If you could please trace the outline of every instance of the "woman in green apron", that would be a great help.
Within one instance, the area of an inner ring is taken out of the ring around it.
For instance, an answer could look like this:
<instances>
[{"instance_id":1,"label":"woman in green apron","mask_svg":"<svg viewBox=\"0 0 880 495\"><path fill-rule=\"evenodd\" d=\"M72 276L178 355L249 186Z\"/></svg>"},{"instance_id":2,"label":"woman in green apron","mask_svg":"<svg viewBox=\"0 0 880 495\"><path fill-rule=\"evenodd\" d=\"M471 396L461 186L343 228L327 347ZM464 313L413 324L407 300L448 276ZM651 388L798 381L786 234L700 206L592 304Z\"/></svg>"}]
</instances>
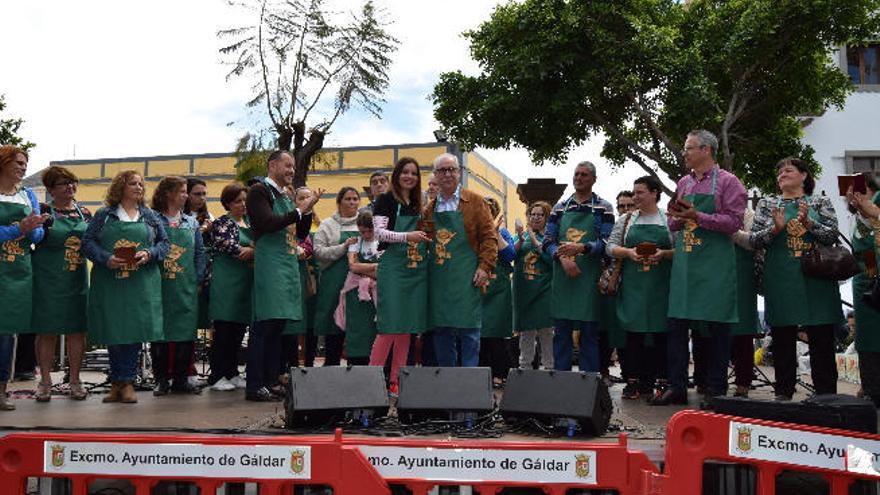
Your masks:
<instances>
[{"instance_id":1,"label":"woman in green apron","mask_svg":"<svg viewBox=\"0 0 880 495\"><path fill-rule=\"evenodd\" d=\"M33 191L19 186L27 170L28 156L24 150L10 145L0 146L0 298L4 305L3 316L0 320L0 410L12 410L15 406L6 398L6 388L10 377L15 334L29 332L31 327L33 278L30 249L31 244L40 242L45 234L42 225L50 215L39 214L39 205Z\"/></svg>"},{"instance_id":2,"label":"woman in green apron","mask_svg":"<svg viewBox=\"0 0 880 495\"><path fill-rule=\"evenodd\" d=\"M632 367L633 376L629 376L621 396L626 399L637 399L641 396L652 397L665 388L666 374L666 353L667 313L671 264L673 254L671 233L667 225L666 213L657 207L662 190L658 180L650 176L644 176L634 181L633 198L637 211L620 216L607 242L606 253L623 261L620 290L616 299L617 314L622 327L627 333L627 358Z\"/></svg>"},{"instance_id":3,"label":"woman in green apron","mask_svg":"<svg viewBox=\"0 0 880 495\"><path fill-rule=\"evenodd\" d=\"M540 364L546 370L553 370L553 321L551 315L551 293L550 288L553 265L552 257L542 250L543 234L551 209L551 205L543 201L537 201L528 208L528 224L527 229L518 224L514 247L518 255L514 264L513 285L513 327L519 334L519 368L532 370L536 351L536 339L540 344Z\"/></svg>"},{"instance_id":4,"label":"woman in green apron","mask_svg":"<svg viewBox=\"0 0 880 495\"><path fill-rule=\"evenodd\" d=\"M805 162L796 158L786 158L777 163L777 182L782 194L759 201L749 241L755 249L766 249L763 277L766 322L771 328L777 400L790 400L795 390L797 367L795 344L798 332L804 331L809 339L811 373L816 394L837 393L837 372L834 351L833 327L844 322L838 285L836 281L809 277L801 271L801 256L815 244L830 245L835 243L838 235L836 214L829 198L822 196L812 196L815 183Z\"/></svg>"},{"instance_id":5,"label":"woman in green apron","mask_svg":"<svg viewBox=\"0 0 880 495\"><path fill-rule=\"evenodd\" d=\"M858 354L860 378L864 394L880 408L880 312L865 303L862 296L871 291L873 282L878 275L878 261L880 261L880 198L880 184L873 173L864 172L867 188L866 194L847 192L850 212L858 213L852 233L852 241L854 254L862 271L854 277L852 286L855 320L855 343Z\"/></svg>"},{"instance_id":6,"label":"woman in green apron","mask_svg":"<svg viewBox=\"0 0 880 495\"><path fill-rule=\"evenodd\" d=\"M207 206L208 191L206 181L195 177L188 177L186 181L187 200L183 210L185 214L195 218L202 236L205 253L210 253L210 235L214 219ZM206 257L205 275L199 285L198 300L198 316L197 329L211 329L211 323L209 307L210 282L212 270L211 256Z\"/></svg>"},{"instance_id":7,"label":"woman in green apron","mask_svg":"<svg viewBox=\"0 0 880 495\"><path fill-rule=\"evenodd\" d=\"M211 372L207 380L213 390L229 391L245 387L245 381L239 376L238 363L239 350L248 325L252 320L252 299L254 250L252 231L246 213L247 188L237 183L231 183L222 190L220 200L227 213L214 221L210 233L210 248L213 253L212 279L210 284L209 311L213 324L213 329L210 359Z\"/></svg>"},{"instance_id":8,"label":"woman in green apron","mask_svg":"<svg viewBox=\"0 0 880 495\"><path fill-rule=\"evenodd\" d=\"M482 297L482 316L480 356L480 366L491 366L494 386L501 387L506 379L512 362L509 346L513 328L513 310L511 276L513 270L512 263L516 257L513 238L507 230L501 226L503 219L499 203L493 198L487 197L483 199L489 207L498 235L498 257L494 272L490 277L490 281Z\"/></svg>"},{"instance_id":9,"label":"woman in green apron","mask_svg":"<svg viewBox=\"0 0 880 495\"><path fill-rule=\"evenodd\" d=\"M315 336L325 336L325 365L333 366L339 365L342 354L344 336L333 320L333 314L338 303L339 294L344 284L348 271L347 251L350 246L357 242L357 212L360 200L357 190L351 187L342 187L336 196L337 213L322 221L314 240L315 256L319 263L321 274L315 310L316 314Z\"/></svg>"},{"instance_id":10,"label":"woman in green apron","mask_svg":"<svg viewBox=\"0 0 880 495\"><path fill-rule=\"evenodd\" d=\"M754 220L754 211L747 209L744 214L743 228L732 236L735 246L736 253L737 295L739 322L731 325L731 360L734 369L735 397L747 397L754 377L754 355L755 349L754 340L764 333L759 321L757 303L757 292L755 280L755 256L749 240L751 227Z\"/></svg>"},{"instance_id":11,"label":"woman in green apron","mask_svg":"<svg viewBox=\"0 0 880 495\"><path fill-rule=\"evenodd\" d=\"M181 213L187 198L187 181L181 177L167 176L160 181L153 194L152 207L159 216L170 242L170 249L161 266L162 280L163 339L151 343L153 371L155 382L154 396L166 395L169 390L169 377L173 379L170 391L185 393L201 393L200 389L189 382L188 377L196 337L198 318L198 287L204 278L206 261L200 228L194 216Z\"/></svg>"},{"instance_id":12,"label":"woman in green apron","mask_svg":"<svg viewBox=\"0 0 880 495\"><path fill-rule=\"evenodd\" d=\"M412 334L420 334L427 330L428 283L427 276L428 259L427 244L431 238L418 226L421 215L421 177L418 162L411 157L402 157L397 161L391 176L391 190L379 196L375 202L373 219L375 235L380 242L379 249L384 251L377 269L378 298L377 315L377 336L373 344L369 364L373 366L384 366L391 352L392 360L389 392L394 396L398 390L398 370L407 363Z\"/></svg>"},{"instance_id":13,"label":"woman in green apron","mask_svg":"<svg viewBox=\"0 0 880 495\"><path fill-rule=\"evenodd\" d=\"M65 335L69 367L70 398L76 400L85 400L87 393L80 380L80 368L82 363L87 326L86 322L88 275L81 249L83 235L92 216L90 212L75 201L78 179L71 171L63 167L51 166L42 173L42 181L51 198L49 204L41 205L41 212L49 214L50 218L44 225L46 234L42 242L38 243L32 257L34 276L34 305L31 324L32 332L37 334L36 351L41 377L35 397L39 403L51 400L52 377L58 335Z\"/></svg>"},{"instance_id":14,"label":"woman in green apron","mask_svg":"<svg viewBox=\"0 0 880 495\"><path fill-rule=\"evenodd\" d=\"M88 320L90 337L94 343L107 345L110 362L110 379L113 386L103 402L135 403L137 399L133 386L137 370L138 354L144 342L151 342L163 339L162 278L159 266L171 250L168 237L157 214L144 205L144 181L140 173L131 169L118 173L111 182L105 201L106 206L98 210L84 233L82 251L92 263L88 303Z\"/></svg>"},{"instance_id":15,"label":"woman in green apron","mask_svg":"<svg viewBox=\"0 0 880 495\"><path fill-rule=\"evenodd\" d=\"M337 326L345 332L344 349L348 365L368 365L370 354L376 334L376 310L377 298L376 281L378 265L381 254L378 241L374 235L372 212L364 210L360 212L356 222L359 233L358 242L350 246L347 254L349 270L343 288L341 289L334 317Z\"/></svg>"}]
</instances>

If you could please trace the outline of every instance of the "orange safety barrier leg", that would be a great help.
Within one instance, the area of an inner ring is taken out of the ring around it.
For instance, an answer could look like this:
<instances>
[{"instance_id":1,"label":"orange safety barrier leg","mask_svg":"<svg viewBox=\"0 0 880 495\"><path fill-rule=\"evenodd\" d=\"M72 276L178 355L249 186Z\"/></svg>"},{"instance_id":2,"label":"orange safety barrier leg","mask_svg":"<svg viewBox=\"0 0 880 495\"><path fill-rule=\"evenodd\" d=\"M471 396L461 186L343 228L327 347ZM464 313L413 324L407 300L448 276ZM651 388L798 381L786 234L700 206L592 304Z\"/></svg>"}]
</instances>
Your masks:
<instances>
[{"instance_id":1,"label":"orange safety barrier leg","mask_svg":"<svg viewBox=\"0 0 880 495\"><path fill-rule=\"evenodd\" d=\"M851 484L855 481L853 478L844 477L840 476L831 476L831 495L848 495Z\"/></svg>"},{"instance_id":2,"label":"orange safety barrier leg","mask_svg":"<svg viewBox=\"0 0 880 495\"><path fill-rule=\"evenodd\" d=\"M88 483L86 479L82 478L72 478L72 495L88 495Z\"/></svg>"}]
</instances>

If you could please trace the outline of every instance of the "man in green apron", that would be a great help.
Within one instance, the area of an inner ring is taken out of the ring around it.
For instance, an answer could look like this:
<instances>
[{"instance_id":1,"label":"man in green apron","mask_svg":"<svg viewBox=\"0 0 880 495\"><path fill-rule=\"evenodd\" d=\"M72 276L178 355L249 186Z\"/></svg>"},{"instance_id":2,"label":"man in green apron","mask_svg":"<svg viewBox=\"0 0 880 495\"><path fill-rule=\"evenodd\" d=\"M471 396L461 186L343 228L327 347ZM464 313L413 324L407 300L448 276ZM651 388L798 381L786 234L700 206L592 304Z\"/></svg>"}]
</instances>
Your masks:
<instances>
[{"instance_id":1,"label":"man in green apron","mask_svg":"<svg viewBox=\"0 0 880 495\"><path fill-rule=\"evenodd\" d=\"M248 193L246 203L255 241L255 258L253 299L254 322L250 329L248 341L246 399L254 401L276 401L282 391L273 387L277 382L280 371L281 335L288 320L297 321L302 319L302 296L296 247L297 238L304 239L308 234L312 219L311 210L323 192L320 188L314 191L304 210L294 207L292 199L284 189L293 182L295 167L294 159L288 152L279 150L271 153L268 160L268 177L251 187Z\"/></svg>"},{"instance_id":2,"label":"man in green apron","mask_svg":"<svg viewBox=\"0 0 880 495\"><path fill-rule=\"evenodd\" d=\"M727 394L727 372L730 355L730 325L738 322L736 256L733 242L730 236L742 228L747 198L745 188L736 176L718 166L714 159L718 144L716 137L708 131L696 130L687 135L683 152L684 160L690 172L679 180L675 199L668 209L668 225L676 237L670 285L667 357L669 388L652 403L656 405L687 404L688 344L688 330L704 326L707 330L707 394L701 406L710 407L709 397Z\"/></svg>"},{"instance_id":3,"label":"man in green apron","mask_svg":"<svg viewBox=\"0 0 880 495\"><path fill-rule=\"evenodd\" d=\"M481 294L495 268L497 257L497 241L494 224L488 206L479 195L461 187L461 173L458 157L447 153L439 156L432 162L440 190L437 198L429 203L424 216L427 222L433 222L433 257L429 266L429 318L435 328L434 335L435 352L439 366L457 366L459 363L455 337L461 338L461 367L475 367L479 364L480 330L482 323Z\"/></svg>"},{"instance_id":4,"label":"man in green apron","mask_svg":"<svg viewBox=\"0 0 880 495\"><path fill-rule=\"evenodd\" d=\"M615 223L612 205L591 191L596 180L596 168L591 162L583 161L576 166L573 179L574 194L554 207L546 226L542 249L553 257L552 300L552 314L555 323L554 344L554 365L557 370L571 370L574 346L572 332L580 329L578 366L580 371L599 372L600 360L598 340L598 322L600 318L600 297L597 284L601 271L601 261L607 239Z\"/></svg>"}]
</instances>

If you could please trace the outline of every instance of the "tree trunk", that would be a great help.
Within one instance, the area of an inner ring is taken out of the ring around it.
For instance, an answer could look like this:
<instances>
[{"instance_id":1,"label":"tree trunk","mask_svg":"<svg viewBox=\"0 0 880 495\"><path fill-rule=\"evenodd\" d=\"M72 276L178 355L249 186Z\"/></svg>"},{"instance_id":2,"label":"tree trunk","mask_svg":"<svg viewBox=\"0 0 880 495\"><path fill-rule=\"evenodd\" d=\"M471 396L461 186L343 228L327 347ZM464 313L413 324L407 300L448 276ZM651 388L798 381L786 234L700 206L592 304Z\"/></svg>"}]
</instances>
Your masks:
<instances>
[{"instance_id":1,"label":"tree trunk","mask_svg":"<svg viewBox=\"0 0 880 495\"><path fill-rule=\"evenodd\" d=\"M294 156L296 167L294 178L294 187L296 188L305 186L307 178L308 172L311 168L311 161L315 154L322 149L325 133L319 130L312 130L309 135L308 141L294 148ZM303 141L298 139L297 141Z\"/></svg>"}]
</instances>

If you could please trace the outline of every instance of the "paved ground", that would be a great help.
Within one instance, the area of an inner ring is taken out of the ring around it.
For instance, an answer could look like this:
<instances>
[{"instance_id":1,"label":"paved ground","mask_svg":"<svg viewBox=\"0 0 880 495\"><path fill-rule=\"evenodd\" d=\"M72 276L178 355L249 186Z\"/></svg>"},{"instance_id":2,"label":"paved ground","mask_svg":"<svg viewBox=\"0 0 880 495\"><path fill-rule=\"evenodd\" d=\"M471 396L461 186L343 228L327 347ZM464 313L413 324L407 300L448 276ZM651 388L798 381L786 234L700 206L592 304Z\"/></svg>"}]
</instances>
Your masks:
<instances>
[{"instance_id":1,"label":"paved ground","mask_svg":"<svg viewBox=\"0 0 880 495\"><path fill-rule=\"evenodd\" d=\"M135 405L101 403L103 394L94 394L84 401L71 401L64 395L55 395L50 403L38 403L31 398L36 381L10 383L17 409L9 412L0 412L0 428L29 429L111 430L124 429L144 430L171 429L271 431L278 433L282 424L283 412L281 403L254 403L243 400L244 391L218 392L205 389L201 395L193 396L171 395L157 398L147 391L138 393L139 403ZM642 400L622 400L620 396L623 384L616 384L610 390L614 405L610 431L600 441L614 441L621 431L627 433L631 447L644 450L655 462L663 457L665 426L670 417L685 406L650 407ZM772 387L760 386L751 392L752 397L769 399L773 398ZM502 440L524 440L547 441L539 436L507 435ZM855 394L858 386L840 381L839 393ZM85 373L84 380L98 382L104 380L101 373ZM692 408L700 401L692 389L688 394ZM806 391L799 387L794 400L806 399ZM764 369L771 379L773 369ZM566 441L562 438L551 441Z\"/></svg>"}]
</instances>

